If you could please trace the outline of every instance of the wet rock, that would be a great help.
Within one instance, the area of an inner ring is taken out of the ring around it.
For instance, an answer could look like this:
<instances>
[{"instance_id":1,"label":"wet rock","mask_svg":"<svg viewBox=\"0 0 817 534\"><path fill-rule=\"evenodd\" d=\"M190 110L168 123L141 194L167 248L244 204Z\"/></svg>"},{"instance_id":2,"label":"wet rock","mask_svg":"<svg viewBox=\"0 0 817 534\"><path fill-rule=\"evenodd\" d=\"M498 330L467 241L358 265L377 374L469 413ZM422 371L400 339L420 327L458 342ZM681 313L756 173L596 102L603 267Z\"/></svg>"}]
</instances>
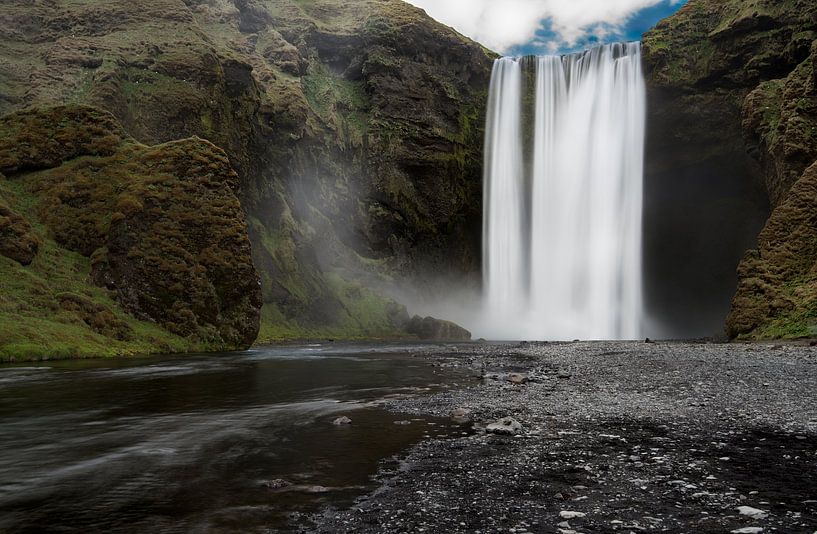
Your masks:
<instances>
[{"instance_id":1,"label":"wet rock","mask_svg":"<svg viewBox=\"0 0 817 534\"><path fill-rule=\"evenodd\" d=\"M449 414L452 420L459 423L464 423L470 421L472 417L472 412L465 408L455 408Z\"/></svg>"},{"instance_id":2,"label":"wet rock","mask_svg":"<svg viewBox=\"0 0 817 534\"><path fill-rule=\"evenodd\" d=\"M272 479L274 480L269 480L261 482L262 486L272 490L278 490L286 488L292 485L290 482L283 479Z\"/></svg>"},{"instance_id":3,"label":"wet rock","mask_svg":"<svg viewBox=\"0 0 817 534\"><path fill-rule=\"evenodd\" d=\"M753 507L747 506L741 506L736 509L742 515L747 516L754 519L763 519L767 517L768 513L762 510Z\"/></svg>"},{"instance_id":4,"label":"wet rock","mask_svg":"<svg viewBox=\"0 0 817 534\"><path fill-rule=\"evenodd\" d=\"M422 318L416 315L408 322L405 328L408 333L413 334L422 340L433 341L469 341L471 338L471 333L467 330L452 322L429 317Z\"/></svg>"},{"instance_id":5,"label":"wet rock","mask_svg":"<svg viewBox=\"0 0 817 534\"><path fill-rule=\"evenodd\" d=\"M333 420L331 424L339 426L342 425L348 425L352 423L352 420L346 416L342 416Z\"/></svg>"},{"instance_id":6,"label":"wet rock","mask_svg":"<svg viewBox=\"0 0 817 534\"><path fill-rule=\"evenodd\" d=\"M507 417L488 425L485 432L502 435L514 435L520 433L522 429L522 425L518 421L511 417Z\"/></svg>"},{"instance_id":7,"label":"wet rock","mask_svg":"<svg viewBox=\"0 0 817 534\"><path fill-rule=\"evenodd\" d=\"M407 420L401 420L397 421L394 421L394 424L403 426L410 425L411 423L411 421Z\"/></svg>"},{"instance_id":8,"label":"wet rock","mask_svg":"<svg viewBox=\"0 0 817 534\"><path fill-rule=\"evenodd\" d=\"M760 534L765 530L761 527L745 527L737 529L731 531L731 534Z\"/></svg>"}]
</instances>

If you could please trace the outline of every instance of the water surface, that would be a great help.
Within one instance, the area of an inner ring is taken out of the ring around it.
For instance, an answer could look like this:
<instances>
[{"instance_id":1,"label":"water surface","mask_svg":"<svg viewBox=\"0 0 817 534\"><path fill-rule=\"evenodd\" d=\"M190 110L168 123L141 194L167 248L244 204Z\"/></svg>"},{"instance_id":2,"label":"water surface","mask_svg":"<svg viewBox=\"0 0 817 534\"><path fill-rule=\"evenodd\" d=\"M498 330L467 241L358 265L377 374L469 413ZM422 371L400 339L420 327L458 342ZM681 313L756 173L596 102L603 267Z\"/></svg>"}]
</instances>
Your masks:
<instances>
[{"instance_id":1,"label":"water surface","mask_svg":"<svg viewBox=\"0 0 817 534\"><path fill-rule=\"evenodd\" d=\"M378 405L388 397L420 394L456 385L457 377L412 354L418 347L399 345L328 345L259 348L248 352L139 360L125 359L0 366L0 531L30 532L149 531L174 532L262 531L297 526L300 515L326 505L344 506L372 487L371 478L380 463L426 436L458 435L466 430L447 421L406 417L386 412ZM337 426L330 423L342 414L351 418L354 424ZM285 480L292 486L275 490L277 478Z\"/></svg>"}]
</instances>

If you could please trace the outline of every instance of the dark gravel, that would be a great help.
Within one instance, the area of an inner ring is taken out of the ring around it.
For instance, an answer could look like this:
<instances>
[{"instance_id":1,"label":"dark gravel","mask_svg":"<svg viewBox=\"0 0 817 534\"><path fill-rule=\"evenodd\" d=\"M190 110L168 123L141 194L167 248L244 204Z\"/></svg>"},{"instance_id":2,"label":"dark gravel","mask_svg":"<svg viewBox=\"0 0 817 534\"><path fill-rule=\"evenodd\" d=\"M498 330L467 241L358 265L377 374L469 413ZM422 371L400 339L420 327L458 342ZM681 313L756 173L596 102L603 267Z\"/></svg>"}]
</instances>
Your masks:
<instances>
[{"instance_id":1,"label":"dark gravel","mask_svg":"<svg viewBox=\"0 0 817 534\"><path fill-rule=\"evenodd\" d=\"M472 436L421 442L397 462L385 463L377 477L381 487L346 510L329 510L312 518L294 517L296 523L313 525L316 532L541 532L566 534L600 532L684 532L697 533L754 532L817 533L817 349L799 345L764 345L665 343L576 343L561 344L463 345L417 353L417 357L432 358L441 366L472 369L474 381L464 388L432 396L393 400L388 407L407 414L466 415L475 422ZM523 427L518 435L486 434L485 426L503 417L514 417Z\"/></svg>"}]
</instances>

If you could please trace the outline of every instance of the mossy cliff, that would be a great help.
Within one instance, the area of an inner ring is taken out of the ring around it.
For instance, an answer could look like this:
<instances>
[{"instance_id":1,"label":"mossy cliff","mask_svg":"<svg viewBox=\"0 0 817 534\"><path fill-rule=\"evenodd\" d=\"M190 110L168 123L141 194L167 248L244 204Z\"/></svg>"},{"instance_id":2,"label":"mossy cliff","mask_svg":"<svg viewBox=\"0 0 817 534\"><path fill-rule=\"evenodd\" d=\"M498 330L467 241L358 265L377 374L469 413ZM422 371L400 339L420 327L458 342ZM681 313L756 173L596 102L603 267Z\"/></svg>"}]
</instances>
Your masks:
<instances>
[{"instance_id":1,"label":"mossy cliff","mask_svg":"<svg viewBox=\"0 0 817 534\"><path fill-rule=\"evenodd\" d=\"M67 103L88 104L111 113L134 140L151 145L197 136L223 149L240 177L239 197L247 214L254 262L262 278L264 307L260 340L300 337L404 336L405 314L401 307L372 289L409 284L431 294L434 281L479 271L482 124L493 55L401 0L136 0L128 2L64 1L38 3L5 2L0 13L0 25L9 30L0 37L0 113Z\"/></svg>"},{"instance_id":2,"label":"mossy cliff","mask_svg":"<svg viewBox=\"0 0 817 534\"><path fill-rule=\"evenodd\" d=\"M817 245L815 222L814 165L817 158L817 84L814 79L817 62L817 4L808 0L692 0L644 37L644 58L650 92L650 114L647 171L647 262L682 265L681 279L669 278L658 268L659 282L672 288L663 296L683 300L682 293L713 295L716 312L726 314L724 291L735 291L727 321L728 336L752 339L817 335L817 302L814 285ZM721 278L715 281L696 271L685 280L682 266L700 262ZM738 270L739 280L727 274L750 247ZM700 310L680 308L683 313L696 314ZM714 272L707 258L717 258ZM759 239L754 236L766 222Z\"/></svg>"},{"instance_id":3,"label":"mossy cliff","mask_svg":"<svg viewBox=\"0 0 817 534\"><path fill-rule=\"evenodd\" d=\"M14 113L0 119L0 294L0 358L95 356L139 353L246 348L258 334L261 302L260 282L252 262L246 220L238 198L238 177L223 151L205 140L191 138L153 146L142 145L128 136L112 115L92 108L73 105Z\"/></svg>"}]
</instances>

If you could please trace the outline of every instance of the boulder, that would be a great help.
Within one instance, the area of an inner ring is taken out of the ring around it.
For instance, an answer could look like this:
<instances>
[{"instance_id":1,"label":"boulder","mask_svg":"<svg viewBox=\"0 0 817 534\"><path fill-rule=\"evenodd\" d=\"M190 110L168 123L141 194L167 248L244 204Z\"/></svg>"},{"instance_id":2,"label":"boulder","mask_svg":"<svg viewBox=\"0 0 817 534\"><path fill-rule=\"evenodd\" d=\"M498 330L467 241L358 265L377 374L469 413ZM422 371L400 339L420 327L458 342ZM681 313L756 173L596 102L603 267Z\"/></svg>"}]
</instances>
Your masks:
<instances>
[{"instance_id":1,"label":"boulder","mask_svg":"<svg viewBox=\"0 0 817 534\"><path fill-rule=\"evenodd\" d=\"M467 330L452 322L430 317L421 318L420 316L415 315L408 323L404 329L409 333L415 335L420 339L426 341L467 341L471 340L471 333Z\"/></svg>"}]
</instances>

